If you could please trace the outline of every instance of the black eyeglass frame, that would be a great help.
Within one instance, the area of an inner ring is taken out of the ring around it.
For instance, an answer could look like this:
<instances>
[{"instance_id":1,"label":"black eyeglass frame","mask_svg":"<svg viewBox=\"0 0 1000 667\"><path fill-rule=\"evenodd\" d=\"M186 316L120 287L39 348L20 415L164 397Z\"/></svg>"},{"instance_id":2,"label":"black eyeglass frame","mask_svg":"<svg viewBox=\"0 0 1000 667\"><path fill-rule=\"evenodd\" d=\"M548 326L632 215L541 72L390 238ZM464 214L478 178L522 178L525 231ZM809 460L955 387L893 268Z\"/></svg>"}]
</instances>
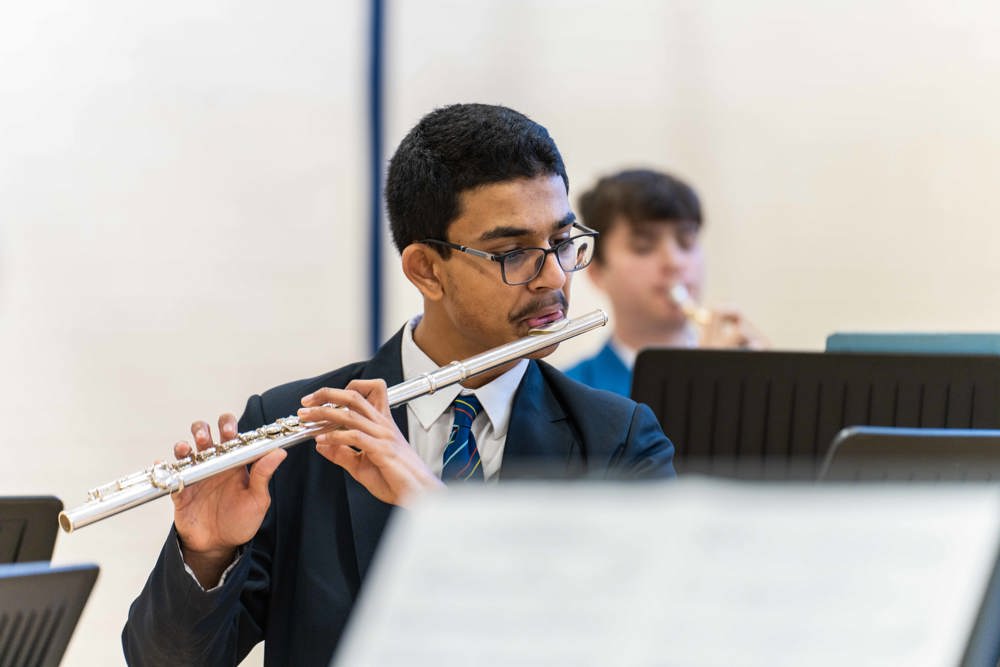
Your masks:
<instances>
[{"instance_id":1,"label":"black eyeglass frame","mask_svg":"<svg viewBox=\"0 0 1000 667\"><path fill-rule=\"evenodd\" d=\"M440 245L472 255L500 263L502 281L506 284L513 286L524 285L535 279L542 271L549 254L556 254L557 262L564 272L571 273L587 267L593 260L593 252L586 264L569 269L565 268L559 260L558 250L580 238L588 237L596 240L601 233L578 222L573 222L572 227L583 232L559 242L549 248L534 247L520 248L500 254L491 253L463 245L436 239L422 239L419 243ZM531 250L538 250L543 251L542 261L538 262L535 273L528 279L516 282L509 282L506 273L506 258Z\"/></svg>"}]
</instances>

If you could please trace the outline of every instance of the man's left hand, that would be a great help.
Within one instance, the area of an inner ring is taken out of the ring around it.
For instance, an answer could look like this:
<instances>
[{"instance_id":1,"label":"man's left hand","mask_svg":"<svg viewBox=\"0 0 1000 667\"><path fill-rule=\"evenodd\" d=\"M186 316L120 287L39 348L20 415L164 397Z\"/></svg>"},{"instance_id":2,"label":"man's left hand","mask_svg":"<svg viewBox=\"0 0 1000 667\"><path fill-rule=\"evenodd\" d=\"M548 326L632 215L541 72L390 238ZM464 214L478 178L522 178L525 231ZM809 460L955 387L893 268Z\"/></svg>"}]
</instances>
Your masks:
<instances>
[{"instance_id":1,"label":"man's left hand","mask_svg":"<svg viewBox=\"0 0 1000 667\"><path fill-rule=\"evenodd\" d=\"M298 416L301 420L336 424L339 429L316 436L317 450L324 457L343 468L378 499L390 504L405 505L417 495L428 490L444 488L444 484L427 467L399 430L390 413L385 382L381 380L354 380L344 389L323 388L303 398Z\"/></svg>"}]
</instances>

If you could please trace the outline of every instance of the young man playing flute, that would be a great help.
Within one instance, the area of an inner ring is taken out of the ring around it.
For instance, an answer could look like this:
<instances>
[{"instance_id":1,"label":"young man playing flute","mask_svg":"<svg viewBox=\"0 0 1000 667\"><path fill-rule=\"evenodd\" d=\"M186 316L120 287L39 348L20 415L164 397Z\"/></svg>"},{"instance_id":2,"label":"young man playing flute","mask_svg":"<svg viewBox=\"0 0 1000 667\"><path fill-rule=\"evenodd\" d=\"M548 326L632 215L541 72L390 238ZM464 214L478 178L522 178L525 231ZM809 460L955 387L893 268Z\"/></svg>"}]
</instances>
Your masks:
<instances>
[{"instance_id":1,"label":"young man playing flute","mask_svg":"<svg viewBox=\"0 0 1000 667\"><path fill-rule=\"evenodd\" d=\"M223 440L290 414L338 425L340 429L317 437L315 443L269 453L248 468L233 469L193 485L174 496L174 524L154 569L131 611L122 637L130 665L234 665L258 642L265 641L265 665L326 666L337 645L392 508L459 479L479 484L521 475L665 478L673 476L672 447L649 409L627 399L581 385L540 360L523 358L390 411L385 388L457 359L463 359L525 336L531 329L566 318L573 272L589 264L596 234L580 225L569 207L567 175L559 152L545 128L506 107L469 104L441 108L424 117L403 140L389 164L386 195L389 217L403 272L423 296L423 313L408 323L369 360L251 396L241 419L223 414L216 424ZM197 420L191 427L195 449L212 446L210 424ZM178 442L174 455L187 456L192 445Z\"/></svg>"}]
</instances>

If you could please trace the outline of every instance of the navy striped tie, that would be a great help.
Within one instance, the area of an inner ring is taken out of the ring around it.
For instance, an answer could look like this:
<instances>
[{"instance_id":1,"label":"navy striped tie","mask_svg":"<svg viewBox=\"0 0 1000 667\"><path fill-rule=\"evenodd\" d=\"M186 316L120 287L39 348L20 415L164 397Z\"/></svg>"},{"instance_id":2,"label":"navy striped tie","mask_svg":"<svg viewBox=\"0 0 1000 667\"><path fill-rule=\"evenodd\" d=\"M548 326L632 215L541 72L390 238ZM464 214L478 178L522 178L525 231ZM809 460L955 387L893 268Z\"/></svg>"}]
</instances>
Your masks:
<instances>
[{"instance_id":1,"label":"navy striped tie","mask_svg":"<svg viewBox=\"0 0 1000 667\"><path fill-rule=\"evenodd\" d=\"M449 440L444 453L444 461L441 479L447 482L457 480L484 480L480 456L471 427L473 421L482 408L480 401L472 394L459 396L453 403L454 421L450 433Z\"/></svg>"}]
</instances>

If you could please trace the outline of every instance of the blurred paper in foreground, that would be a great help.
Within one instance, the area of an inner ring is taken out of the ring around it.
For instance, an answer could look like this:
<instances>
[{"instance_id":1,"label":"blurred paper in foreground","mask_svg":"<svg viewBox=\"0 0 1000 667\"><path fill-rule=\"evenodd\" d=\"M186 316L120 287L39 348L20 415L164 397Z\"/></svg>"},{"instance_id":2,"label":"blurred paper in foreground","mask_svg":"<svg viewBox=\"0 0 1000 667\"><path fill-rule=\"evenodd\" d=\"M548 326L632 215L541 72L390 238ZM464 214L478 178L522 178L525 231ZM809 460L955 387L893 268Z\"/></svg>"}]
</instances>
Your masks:
<instances>
[{"instance_id":1,"label":"blurred paper in foreground","mask_svg":"<svg viewBox=\"0 0 1000 667\"><path fill-rule=\"evenodd\" d=\"M1000 533L1000 490L985 486L829 486L761 485L690 479L660 485L566 486L536 485L454 490L428 500L411 512L397 511L334 664L353 667L494 665L725 666L995 665L1000 626L994 582Z\"/></svg>"}]
</instances>

